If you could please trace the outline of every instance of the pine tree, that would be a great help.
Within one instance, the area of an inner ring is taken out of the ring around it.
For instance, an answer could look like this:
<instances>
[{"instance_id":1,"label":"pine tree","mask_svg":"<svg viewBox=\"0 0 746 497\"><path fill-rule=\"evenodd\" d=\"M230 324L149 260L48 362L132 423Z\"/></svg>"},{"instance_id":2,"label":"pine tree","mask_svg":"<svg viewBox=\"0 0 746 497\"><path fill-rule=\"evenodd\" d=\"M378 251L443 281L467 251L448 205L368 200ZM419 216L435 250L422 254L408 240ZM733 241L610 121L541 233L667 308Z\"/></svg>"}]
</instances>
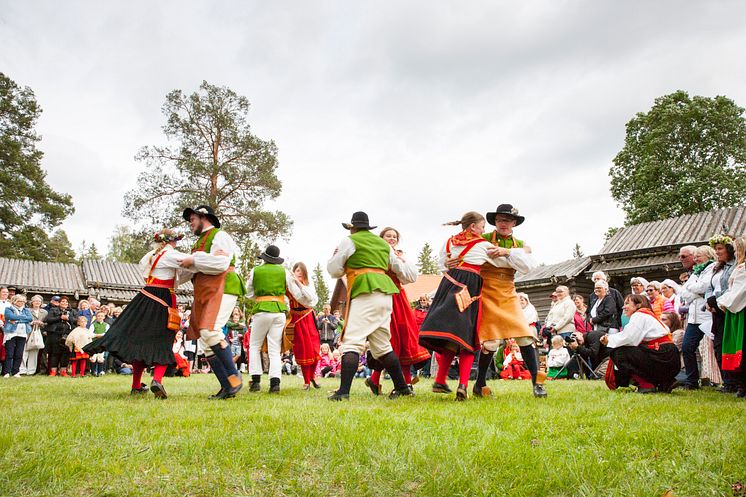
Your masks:
<instances>
[{"instance_id":1,"label":"pine tree","mask_svg":"<svg viewBox=\"0 0 746 497\"><path fill-rule=\"evenodd\" d=\"M439 274L438 263L433 255L432 250L428 243L425 243L418 257L418 262L417 264L420 274L425 274L432 275Z\"/></svg>"},{"instance_id":2,"label":"pine tree","mask_svg":"<svg viewBox=\"0 0 746 497\"><path fill-rule=\"evenodd\" d=\"M573 258L583 258L584 254L578 242L577 244L577 241L573 249Z\"/></svg>"},{"instance_id":3,"label":"pine tree","mask_svg":"<svg viewBox=\"0 0 746 497\"><path fill-rule=\"evenodd\" d=\"M321 312L323 305L324 305L329 303L330 295L329 289L325 281L322 269L318 262L315 268L314 268L312 277L316 293L318 297L318 302L315 308L316 312Z\"/></svg>"}]
</instances>

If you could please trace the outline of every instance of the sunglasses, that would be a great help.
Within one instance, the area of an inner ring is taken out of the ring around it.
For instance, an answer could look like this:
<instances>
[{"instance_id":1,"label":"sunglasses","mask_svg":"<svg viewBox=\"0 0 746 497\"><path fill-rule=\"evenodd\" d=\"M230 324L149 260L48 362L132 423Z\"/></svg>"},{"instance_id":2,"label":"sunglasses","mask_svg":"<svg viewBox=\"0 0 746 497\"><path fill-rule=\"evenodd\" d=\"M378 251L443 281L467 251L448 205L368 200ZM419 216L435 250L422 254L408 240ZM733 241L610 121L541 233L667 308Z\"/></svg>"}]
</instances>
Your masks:
<instances>
[{"instance_id":1,"label":"sunglasses","mask_svg":"<svg viewBox=\"0 0 746 497\"><path fill-rule=\"evenodd\" d=\"M652 293L655 291L652 289L647 289L646 292L648 293Z\"/></svg>"}]
</instances>

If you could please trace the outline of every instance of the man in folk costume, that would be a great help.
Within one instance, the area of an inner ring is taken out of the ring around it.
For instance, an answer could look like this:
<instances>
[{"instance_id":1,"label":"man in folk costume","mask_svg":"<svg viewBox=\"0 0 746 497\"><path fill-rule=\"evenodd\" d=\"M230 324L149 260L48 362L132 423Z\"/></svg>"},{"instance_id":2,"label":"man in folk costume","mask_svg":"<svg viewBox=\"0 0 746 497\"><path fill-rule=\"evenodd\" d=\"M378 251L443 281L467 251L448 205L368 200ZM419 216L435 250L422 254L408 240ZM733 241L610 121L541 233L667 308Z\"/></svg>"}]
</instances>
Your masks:
<instances>
[{"instance_id":1,"label":"man in folk costume","mask_svg":"<svg viewBox=\"0 0 746 497\"><path fill-rule=\"evenodd\" d=\"M392 247L381 238L370 232L375 227L369 225L368 215L363 212L355 212L349 224L343 223L343 227L351 232L350 236L343 239L328 262L327 270L334 279L346 276L348 293L345 323L341 338L340 350L342 354L340 387L328 399L335 401L349 399L349 391L359 363L360 354L364 353L367 339L371 354L389 373L395 388L388 398L394 399L400 396L413 394L404 378L399 360L390 343L390 322L392 310L392 295L398 293L398 289L386 272L389 268L403 284L414 282L417 276L396 255Z\"/></svg>"},{"instance_id":2,"label":"man in folk costume","mask_svg":"<svg viewBox=\"0 0 746 497\"><path fill-rule=\"evenodd\" d=\"M196 273L193 279L194 293L194 301L187 336L189 340L199 339L209 364L221 386L220 392L210 398L219 399L233 398L242 386L242 381L234 363L230 347L223 334L222 330L236 304L238 297L245 294L244 282L235 271L236 260L241 254L231 235L220 229L221 223L210 206L202 205L194 209L188 208L183 211L183 218L188 222L193 233L199 237L192 249L192 254L182 262L182 267L189 268Z\"/></svg>"},{"instance_id":3,"label":"man in folk costume","mask_svg":"<svg viewBox=\"0 0 746 497\"><path fill-rule=\"evenodd\" d=\"M251 270L246 283L247 296L256 300L253 311L249 352L249 371L251 378L250 391L255 392L260 391L260 382L262 373L261 348L266 338L269 361L270 393L279 393L282 363L281 359L283 335L288 309L285 298L287 292L297 300L304 300L304 296L295 282L293 275L282 264L285 260L279 257L280 251L278 247L271 245L259 256L265 263Z\"/></svg>"},{"instance_id":4,"label":"man in folk costume","mask_svg":"<svg viewBox=\"0 0 746 497\"><path fill-rule=\"evenodd\" d=\"M514 280L516 272L524 274L537 266L529 247L513 236L513 228L523 223L525 219L511 204L500 204L495 211L486 213L486 221L497 228L490 233L484 233L483 237L496 247L490 255L497 257L498 265L484 264L480 270L483 278L482 297L482 313L479 334L482 349L478 360L478 374L473 389L473 394L478 397L491 394L486 385L486 374L501 340L513 338L519 347L526 367L531 375L534 396L546 398L547 394L543 386L547 374L538 372L538 355L534 345L535 341L535 329L529 326L525 318L515 287Z\"/></svg>"}]
</instances>

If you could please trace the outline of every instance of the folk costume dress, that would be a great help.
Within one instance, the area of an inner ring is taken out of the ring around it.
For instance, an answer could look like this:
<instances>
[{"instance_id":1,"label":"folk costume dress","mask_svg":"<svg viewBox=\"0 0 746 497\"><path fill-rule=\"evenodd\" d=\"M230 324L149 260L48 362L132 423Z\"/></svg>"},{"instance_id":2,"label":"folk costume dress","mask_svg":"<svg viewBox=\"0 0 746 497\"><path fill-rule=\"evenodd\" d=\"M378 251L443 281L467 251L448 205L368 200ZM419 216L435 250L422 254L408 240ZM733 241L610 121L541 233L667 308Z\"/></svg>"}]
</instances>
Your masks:
<instances>
[{"instance_id":1,"label":"folk costume dress","mask_svg":"<svg viewBox=\"0 0 746 497\"><path fill-rule=\"evenodd\" d=\"M187 336L187 340L198 340L212 371L220 383L222 389L214 398L227 398L234 395L242 384L230 350L225 339L222 329L230 317L238 298L244 295L246 291L243 280L234 270L241 252L231 236L219 227L206 226L192 248L193 264L190 269L196 273L192 280L194 288L194 298ZM228 255L216 255L219 250Z\"/></svg>"},{"instance_id":2,"label":"folk costume dress","mask_svg":"<svg viewBox=\"0 0 746 497\"><path fill-rule=\"evenodd\" d=\"M288 292L288 297L290 308L290 322L286 329L286 336L292 336L292 348L294 357L302 372L305 385L309 385L313 379L317 364L320 358L320 339L316 324L316 320L313 308L319 300L312 285L300 285L293 279L287 287L295 287L302 298L296 298L293 294L297 292Z\"/></svg>"},{"instance_id":3,"label":"folk costume dress","mask_svg":"<svg viewBox=\"0 0 746 497\"><path fill-rule=\"evenodd\" d=\"M345 310L344 325L340 340L342 357L340 387L329 400L340 400L348 396L351 383L359 364L359 356L364 353L367 341L371 354L391 376L397 392L409 392L398 358L392 347L390 326L393 307L392 297L400 291L386 271L391 271L403 285L416 281L417 274L396 255L392 247L381 238L363 228L340 241L334 256L328 261L327 270L333 278L346 277L348 305ZM364 223L367 227L367 215L359 213L365 216Z\"/></svg>"},{"instance_id":4,"label":"folk costume dress","mask_svg":"<svg viewBox=\"0 0 746 497\"><path fill-rule=\"evenodd\" d=\"M648 309L642 308L631 315L629 321L622 332L608 336L608 345L611 361L607 371L606 381L609 388L627 387L633 379L641 389L656 389L660 391L669 392L680 369L679 351L673 342L668 328Z\"/></svg>"},{"instance_id":5,"label":"folk costume dress","mask_svg":"<svg viewBox=\"0 0 746 497\"><path fill-rule=\"evenodd\" d=\"M399 358L406 384L412 384L411 366L428 360L431 354L419 344L419 329L414 312L410 306L408 297L399 279L393 271L387 271L387 274L399 290L398 294L392 295L392 309L390 329L391 335L390 342L395 353ZM374 370L369 381L378 387L380 384L380 378L382 370L373 367ZM417 271L415 265L402 261L416 281ZM375 361L371 361L371 366L375 365Z\"/></svg>"},{"instance_id":6,"label":"folk costume dress","mask_svg":"<svg viewBox=\"0 0 746 497\"><path fill-rule=\"evenodd\" d=\"M166 245L158 255L152 251L145 255L138 264L146 285L124 309L119 317L109 328L103 336L87 345L83 350L91 355L107 351L121 362L133 365L133 390L141 389L141 375L146 366L155 366L154 378L159 384L168 365L175 363L172 348L176 333L168 329L168 311L164 303L172 307L176 306L175 289L181 281L186 281L192 274L182 269L179 264L187 255L176 250L170 245Z\"/></svg>"},{"instance_id":7,"label":"folk costume dress","mask_svg":"<svg viewBox=\"0 0 746 497\"><path fill-rule=\"evenodd\" d=\"M458 266L447 271L440 283L426 317L420 328L419 339L420 345L435 351L438 368L435 383L439 385L445 385L449 368L454 357L459 355L459 384L467 387L475 352L479 348L480 340L479 331L482 303L480 297L482 290L482 278L480 274L484 264L492 264L496 263L487 253L493 246L480 236L468 231L464 231L448 239L440 252L440 262L441 270L445 271L445 262L448 258L455 257L460 261ZM462 312L457 304L456 295L466 289L473 300ZM443 393L449 391L444 388Z\"/></svg>"},{"instance_id":8,"label":"folk costume dress","mask_svg":"<svg viewBox=\"0 0 746 497\"><path fill-rule=\"evenodd\" d=\"M732 373L739 392L739 396L746 396L746 365L743 360L743 350L746 339L746 269L743 263L737 265L730 277L728 290L716 300L718 305L725 309L725 320L723 340L722 369Z\"/></svg>"}]
</instances>

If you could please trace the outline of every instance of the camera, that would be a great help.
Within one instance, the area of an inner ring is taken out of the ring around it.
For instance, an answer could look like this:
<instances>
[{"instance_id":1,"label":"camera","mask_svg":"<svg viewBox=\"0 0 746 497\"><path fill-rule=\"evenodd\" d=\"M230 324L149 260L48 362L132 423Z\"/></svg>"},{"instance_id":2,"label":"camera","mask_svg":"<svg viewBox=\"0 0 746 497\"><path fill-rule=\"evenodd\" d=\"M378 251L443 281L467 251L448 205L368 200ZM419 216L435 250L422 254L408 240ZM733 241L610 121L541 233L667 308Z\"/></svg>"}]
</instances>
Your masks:
<instances>
[{"instance_id":1,"label":"camera","mask_svg":"<svg viewBox=\"0 0 746 497\"><path fill-rule=\"evenodd\" d=\"M568 345L577 341L574 335L572 334L568 335L570 336L564 337L565 344Z\"/></svg>"}]
</instances>

